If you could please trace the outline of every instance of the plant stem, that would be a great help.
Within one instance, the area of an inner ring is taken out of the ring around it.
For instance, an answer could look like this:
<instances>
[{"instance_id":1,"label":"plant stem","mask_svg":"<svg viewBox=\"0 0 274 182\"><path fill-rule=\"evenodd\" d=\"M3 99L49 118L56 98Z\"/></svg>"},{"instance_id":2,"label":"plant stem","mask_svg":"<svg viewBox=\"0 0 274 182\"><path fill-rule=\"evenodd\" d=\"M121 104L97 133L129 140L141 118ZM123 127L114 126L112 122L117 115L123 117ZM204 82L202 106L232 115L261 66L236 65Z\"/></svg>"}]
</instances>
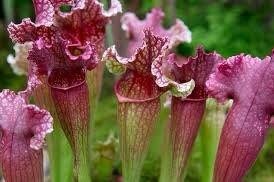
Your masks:
<instances>
[{"instance_id":1,"label":"plant stem","mask_svg":"<svg viewBox=\"0 0 274 182\"><path fill-rule=\"evenodd\" d=\"M153 0L153 6L158 7L160 7L160 9L163 5L163 0Z\"/></svg>"},{"instance_id":2,"label":"plant stem","mask_svg":"<svg viewBox=\"0 0 274 182\"><path fill-rule=\"evenodd\" d=\"M64 181L68 182L72 181L72 175L73 177L72 170L72 153L68 142L58 123L59 122L55 122L54 131L47 139L48 146L48 150L50 161L50 167L51 181L53 182L57 182Z\"/></svg>"},{"instance_id":3,"label":"plant stem","mask_svg":"<svg viewBox=\"0 0 274 182\"><path fill-rule=\"evenodd\" d=\"M14 17L14 12L13 14L14 6L14 0L4 0L3 2L2 0L3 6L5 17L6 23L8 23L12 21L13 21Z\"/></svg>"},{"instance_id":4,"label":"plant stem","mask_svg":"<svg viewBox=\"0 0 274 182\"><path fill-rule=\"evenodd\" d=\"M202 168L203 170L201 180L203 182L211 182L212 180L212 176L214 165L215 156L218 143L217 136L219 132L216 130L216 126L212 126L214 125L212 121L211 124L204 122L203 121L200 132L201 139L202 165L203 166Z\"/></svg>"},{"instance_id":5,"label":"plant stem","mask_svg":"<svg viewBox=\"0 0 274 182\"><path fill-rule=\"evenodd\" d=\"M176 17L176 9L175 0L165 0L164 6L165 14L165 18L167 23L168 21L168 25L171 25L175 23Z\"/></svg>"},{"instance_id":6,"label":"plant stem","mask_svg":"<svg viewBox=\"0 0 274 182\"><path fill-rule=\"evenodd\" d=\"M200 133L201 146L202 156L202 167L203 171L201 179L202 182L211 182L213 178L214 163L218 145L220 135L222 126L225 119L225 111L227 106L223 106L219 104L212 100L208 100L207 103L206 111L205 116L202 122Z\"/></svg>"}]
</instances>

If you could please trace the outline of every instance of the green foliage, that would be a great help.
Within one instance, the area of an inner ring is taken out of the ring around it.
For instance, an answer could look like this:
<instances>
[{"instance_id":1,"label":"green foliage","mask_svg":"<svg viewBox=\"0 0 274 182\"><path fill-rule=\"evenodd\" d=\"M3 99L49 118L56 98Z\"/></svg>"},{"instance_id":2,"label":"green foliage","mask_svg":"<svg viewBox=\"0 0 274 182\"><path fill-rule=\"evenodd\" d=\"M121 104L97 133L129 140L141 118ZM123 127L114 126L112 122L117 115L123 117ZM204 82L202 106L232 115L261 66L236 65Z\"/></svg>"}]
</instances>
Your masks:
<instances>
[{"instance_id":1,"label":"green foliage","mask_svg":"<svg viewBox=\"0 0 274 182\"><path fill-rule=\"evenodd\" d=\"M199 1L199 5L194 5L193 1L186 1L184 4L177 0L176 8L177 6L177 15L189 26L192 33L193 40L190 47L194 48L198 45L204 45L205 48L210 51L215 50L226 57L241 53L245 53L262 57L271 53L272 46L274 45L274 39L273 35L274 27L271 5L267 6L267 3L263 4L259 7L254 8L250 6L239 4L220 3L214 2L214 3L207 1ZM184 55L184 47L180 47L178 51Z\"/></svg>"}]
</instances>

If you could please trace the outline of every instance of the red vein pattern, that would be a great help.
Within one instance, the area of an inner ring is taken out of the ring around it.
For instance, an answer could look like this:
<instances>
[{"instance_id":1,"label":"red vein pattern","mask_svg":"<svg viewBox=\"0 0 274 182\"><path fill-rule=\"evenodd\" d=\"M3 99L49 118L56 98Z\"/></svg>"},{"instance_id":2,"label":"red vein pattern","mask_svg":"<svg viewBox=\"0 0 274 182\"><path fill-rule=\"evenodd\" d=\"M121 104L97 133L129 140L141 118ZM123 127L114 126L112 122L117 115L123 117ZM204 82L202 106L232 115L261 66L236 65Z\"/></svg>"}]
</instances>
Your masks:
<instances>
[{"instance_id":1,"label":"red vein pattern","mask_svg":"<svg viewBox=\"0 0 274 182\"><path fill-rule=\"evenodd\" d=\"M48 81L50 86L51 93L58 117L61 122L60 123L68 139L72 149L74 156L74 170L83 172L88 169L89 156L88 149L89 151L88 136L90 116L89 95L88 86L85 79L85 71L81 69L77 69L72 71L57 70L53 70L51 76ZM76 181L79 180L77 176L74 176ZM84 172L89 174L89 171Z\"/></svg>"},{"instance_id":2,"label":"red vein pattern","mask_svg":"<svg viewBox=\"0 0 274 182\"><path fill-rule=\"evenodd\" d=\"M222 131L215 164L214 177L215 182L241 181L256 159L259 152L263 145L267 129L270 127L270 119L274 110L273 100L274 80L273 74L274 68L274 56L272 52L272 57L267 57L263 60L249 56L241 55L231 57L227 59L227 61L219 65L214 73L210 77L207 83L208 90L210 95L222 102L228 99L233 99L233 104L231 109L230 109L223 128Z\"/></svg>"},{"instance_id":3,"label":"red vein pattern","mask_svg":"<svg viewBox=\"0 0 274 182\"><path fill-rule=\"evenodd\" d=\"M143 163L146 156L147 151L149 142L157 120L158 115L160 111L160 100L158 97L157 99L150 101L139 103L118 103L118 117L120 132L121 151L121 155L123 163L122 165L123 173L123 181L139 181L140 176Z\"/></svg>"},{"instance_id":4,"label":"red vein pattern","mask_svg":"<svg viewBox=\"0 0 274 182\"><path fill-rule=\"evenodd\" d=\"M58 116L62 120L61 124L70 142L75 153L77 151L73 148L77 148L77 140L84 137L80 133L87 135L89 119L89 98L87 86L87 83L85 82L84 75L80 72L78 77L82 77L83 80L79 79L73 81L78 82L77 86L73 86L70 91L65 88L62 88L60 83L55 82L49 78L49 84L54 83L54 85L51 85L51 92L53 100L55 104ZM67 74L66 72L62 72L58 70L55 71L57 72L52 74ZM75 78L78 76L72 75L70 76ZM76 75L77 70L73 71ZM68 78L69 81L74 79ZM58 78L57 80L59 81L62 79ZM64 75L60 75L61 78ZM56 78L55 76L52 78ZM71 84L74 85L76 84Z\"/></svg>"},{"instance_id":5,"label":"red vein pattern","mask_svg":"<svg viewBox=\"0 0 274 182\"><path fill-rule=\"evenodd\" d=\"M139 181L144 160L146 156L149 142L160 110L160 96L164 90L156 85L154 77L151 72L151 66L152 62L165 52L167 40L153 35L151 31L146 30L143 46L137 49L134 55L130 58L121 58L113 48L109 48L105 53L103 59L108 60L113 60L126 66L126 71L116 83L115 86L115 91L118 102L118 120L120 131L120 140L123 174L123 182L131 181L129 182Z\"/></svg>"}]
</instances>

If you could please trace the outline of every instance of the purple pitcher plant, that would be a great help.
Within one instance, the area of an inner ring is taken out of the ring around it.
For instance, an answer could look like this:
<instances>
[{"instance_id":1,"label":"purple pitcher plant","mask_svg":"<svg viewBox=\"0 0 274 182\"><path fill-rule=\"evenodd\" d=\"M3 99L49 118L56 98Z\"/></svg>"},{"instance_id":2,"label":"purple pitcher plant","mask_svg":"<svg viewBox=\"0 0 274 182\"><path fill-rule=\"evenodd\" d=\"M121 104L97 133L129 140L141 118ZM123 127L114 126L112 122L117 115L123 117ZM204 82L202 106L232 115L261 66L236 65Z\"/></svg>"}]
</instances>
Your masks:
<instances>
[{"instance_id":1,"label":"purple pitcher plant","mask_svg":"<svg viewBox=\"0 0 274 182\"><path fill-rule=\"evenodd\" d=\"M0 163L3 176L6 182L19 182L23 181L34 182L42 182L44 177L43 168L43 153L42 149L46 135L53 131L53 119L48 111L41 109L36 106L28 103L34 87L38 84L37 80L30 78L27 89L18 93L7 89L3 90L0 94L0 141L1 139L0 148Z\"/></svg>"},{"instance_id":2,"label":"purple pitcher plant","mask_svg":"<svg viewBox=\"0 0 274 182\"><path fill-rule=\"evenodd\" d=\"M249 55L242 54L228 58L225 62L219 64L215 71L210 77L206 84L210 95L217 99L218 101L223 102L228 99L233 99L233 104L227 116L221 135L215 162L214 176L213 180L216 182L224 182L233 181L238 182L242 181L245 174L250 169L263 145L267 131L271 126L270 121L273 114L274 104L273 100L274 92L274 51L271 56L268 56L262 60L258 58L254 58Z\"/></svg>"},{"instance_id":3,"label":"purple pitcher plant","mask_svg":"<svg viewBox=\"0 0 274 182\"><path fill-rule=\"evenodd\" d=\"M224 59L216 53L205 53L202 47L197 49L196 56L188 58L188 59L173 55L169 60L169 64L162 60L162 62L155 62L156 64L151 68L157 77L156 82L160 88L168 85L171 80L181 83L187 82L193 79L195 82L195 87L191 94L187 98L182 98L175 95L172 97L171 106L171 113L166 133L166 146L167 144L166 153L163 158L160 181L166 181L168 180L174 182L183 180L184 169L185 169L187 160L198 132L199 127L205 110L207 95L205 83L209 75L217 63Z\"/></svg>"},{"instance_id":4,"label":"purple pitcher plant","mask_svg":"<svg viewBox=\"0 0 274 182\"><path fill-rule=\"evenodd\" d=\"M89 72L96 68L102 50L106 25L109 21L109 17L121 11L121 6L118 0L113 0L109 10L105 11L102 4L95 0L80 0L76 1L68 0L35 0L34 3L36 15L36 20L34 24L29 18L23 20L21 24L17 25L11 23L8 28L11 37L13 41L19 43L32 42L32 48L29 52L28 58L34 67L38 67L36 73L38 78L48 87L56 112L62 128L71 146L74 156L74 179L81 181L90 181L89 175L90 171L88 164L89 150L88 144L89 122L91 117L90 104L93 102L91 97L92 89L98 89L93 87L95 79L89 79ZM92 82L88 84L88 80L92 80Z\"/></svg>"}]
</instances>

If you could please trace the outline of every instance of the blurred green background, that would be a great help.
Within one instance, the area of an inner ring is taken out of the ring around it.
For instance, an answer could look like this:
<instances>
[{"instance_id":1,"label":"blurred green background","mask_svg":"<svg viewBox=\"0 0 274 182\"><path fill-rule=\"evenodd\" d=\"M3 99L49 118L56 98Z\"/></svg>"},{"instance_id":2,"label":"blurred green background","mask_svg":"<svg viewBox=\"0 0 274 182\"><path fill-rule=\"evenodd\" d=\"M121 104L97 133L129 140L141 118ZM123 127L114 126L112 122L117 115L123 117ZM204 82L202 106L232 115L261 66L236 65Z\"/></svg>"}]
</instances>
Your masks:
<instances>
[{"instance_id":1,"label":"blurred green background","mask_svg":"<svg viewBox=\"0 0 274 182\"><path fill-rule=\"evenodd\" d=\"M165 26L171 25L175 17L182 19L192 32L192 36L193 40L191 44L183 44L178 47L178 52L183 55L188 56L193 54L197 45L203 45L207 51L211 51L215 50L219 53L226 57L241 53L245 53L262 58L271 53L272 48L274 48L274 0L168 0L123 0L124 12L130 10L135 12L139 17L143 18L150 9L155 6L162 7L166 13ZM0 86L1 90L5 88L16 90L23 89L27 79L23 76L18 76L13 73L6 60L8 54L13 53L12 44L9 38L6 30L7 24L11 21L19 23L22 18L34 16L31 0L2 0L0 8ZM101 140L105 141L111 131L117 136L116 115L116 104L112 89L114 81L114 77L105 71L104 84L100 101L95 117L94 142ZM254 166L248 174L245 180L252 182L274 182L274 132L270 129L266 143ZM150 149L143 171L142 182L156 182L160 171L160 153L162 150L162 135L168 111L167 109L163 109ZM198 137L189 163L186 181L199 181L203 170L200 165L201 157L200 142ZM97 162L95 168L95 175L98 179L96 180L102 181L106 170L107 163ZM113 173L120 174L120 166L118 154L116 155Z\"/></svg>"}]
</instances>

